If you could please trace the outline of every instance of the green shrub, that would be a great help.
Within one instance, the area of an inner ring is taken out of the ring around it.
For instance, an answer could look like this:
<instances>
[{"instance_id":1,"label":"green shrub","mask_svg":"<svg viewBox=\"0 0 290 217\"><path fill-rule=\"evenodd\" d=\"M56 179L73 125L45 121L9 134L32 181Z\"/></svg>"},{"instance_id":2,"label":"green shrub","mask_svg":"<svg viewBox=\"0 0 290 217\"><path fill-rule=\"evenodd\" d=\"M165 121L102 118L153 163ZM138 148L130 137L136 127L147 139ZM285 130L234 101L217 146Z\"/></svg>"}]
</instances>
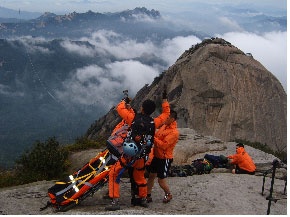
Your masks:
<instances>
[{"instance_id":1,"label":"green shrub","mask_svg":"<svg viewBox=\"0 0 290 217\"><path fill-rule=\"evenodd\" d=\"M36 141L33 145L32 148L23 153L16 161L16 165L12 170L7 170L0 168L0 188L4 187L13 186L24 184L36 181L45 180L60 179L66 175L67 175L67 170L71 163L68 159L69 153L72 152L79 151L91 148L102 148L105 144L105 139L98 139L98 141L90 140L85 137L81 137L76 139L75 143L70 145L60 145L53 136L45 142Z\"/></svg>"},{"instance_id":2,"label":"green shrub","mask_svg":"<svg viewBox=\"0 0 290 217\"><path fill-rule=\"evenodd\" d=\"M53 138L49 138L46 142L42 143L38 141L34 144L31 150L24 153L16 160L16 170L18 177L22 180L22 184L34 181L45 180L49 180L53 179L58 178L65 172L67 163L68 155L68 151L60 147L59 141L58 143L54 137Z\"/></svg>"},{"instance_id":3,"label":"green shrub","mask_svg":"<svg viewBox=\"0 0 290 217\"><path fill-rule=\"evenodd\" d=\"M103 147L105 144L105 140L103 139L98 139L98 141L87 139L89 138L84 137L80 137L76 139L74 144L64 146L64 148L65 150L73 152L78 151L84 150L92 148L94 148L94 149Z\"/></svg>"},{"instance_id":4,"label":"green shrub","mask_svg":"<svg viewBox=\"0 0 290 217\"><path fill-rule=\"evenodd\" d=\"M17 177L14 170L2 170L4 171L0 171L0 188L6 187L13 186L21 184L21 182Z\"/></svg>"}]
</instances>

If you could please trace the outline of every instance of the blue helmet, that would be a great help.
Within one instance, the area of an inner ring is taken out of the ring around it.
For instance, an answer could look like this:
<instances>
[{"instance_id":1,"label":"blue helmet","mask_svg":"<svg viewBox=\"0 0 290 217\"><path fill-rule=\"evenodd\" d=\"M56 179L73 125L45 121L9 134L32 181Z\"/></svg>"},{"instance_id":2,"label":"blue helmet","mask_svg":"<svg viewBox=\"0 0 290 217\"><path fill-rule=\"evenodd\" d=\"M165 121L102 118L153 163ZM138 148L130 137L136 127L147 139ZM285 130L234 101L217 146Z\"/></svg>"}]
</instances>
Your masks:
<instances>
[{"instance_id":1,"label":"blue helmet","mask_svg":"<svg viewBox=\"0 0 290 217\"><path fill-rule=\"evenodd\" d=\"M132 157L136 155L138 153L139 149L135 142L132 140L127 140L129 141L125 141L123 144L123 153L130 157Z\"/></svg>"}]
</instances>

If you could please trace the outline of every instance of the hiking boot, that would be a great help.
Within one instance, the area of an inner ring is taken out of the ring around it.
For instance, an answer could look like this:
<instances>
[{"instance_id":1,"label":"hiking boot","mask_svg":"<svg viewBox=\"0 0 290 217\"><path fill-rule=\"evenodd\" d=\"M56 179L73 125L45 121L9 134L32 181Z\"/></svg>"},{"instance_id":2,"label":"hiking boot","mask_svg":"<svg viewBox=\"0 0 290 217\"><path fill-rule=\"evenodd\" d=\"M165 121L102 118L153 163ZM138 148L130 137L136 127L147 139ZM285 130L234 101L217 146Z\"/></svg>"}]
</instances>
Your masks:
<instances>
[{"instance_id":1,"label":"hiking boot","mask_svg":"<svg viewBox=\"0 0 290 217\"><path fill-rule=\"evenodd\" d=\"M113 211L120 210L120 207L118 199L114 198L113 200L112 198L112 201L110 205L106 207L105 208L106 211Z\"/></svg>"},{"instance_id":2,"label":"hiking boot","mask_svg":"<svg viewBox=\"0 0 290 217\"><path fill-rule=\"evenodd\" d=\"M166 193L168 194L165 194L163 201L163 203L167 203L170 202L171 198L172 200L172 194L170 193Z\"/></svg>"},{"instance_id":3,"label":"hiking boot","mask_svg":"<svg viewBox=\"0 0 290 217\"><path fill-rule=\"evenodd\" d=\"M145 198L140 198L140 203L138 204L139 206L147 208L148 206L147 199Z\"/></svg>"},{"instance_id":4,"label":"hiking boot","mask_svg":"<svg viewBox=\"0 0 290 217\"><path fill-rule=\"evenodd\" d=\"M153 200L151 196L147 196L146 198L148 204L149 203L153 202Z\"/></svg>"},{"instance_id":5,"label":"hiking boot","mask_svg":"<svg viewBox=\"0 0 290 217\"><path fill-rule=\"evenodd\" d=\"M132 197L131 200L131 205L134 206L141 204L140 203L141 198L140 200L140 198Z\"/></svg>"},{"instance_id":6,"label":"hiking boot","mask_svg":"<svg viewBox=\"0 0 290 217\"><path fill-rule=\"evenodd\" d=\"M112 199L108 196L110 195L103 195L102 198L103 199L107 200Z\"/></svg>"},{"instance_id":7,"label":"hiking boot","mask_svg":"<svg viewBox=\"0 0 290 217\"><path fill-rule=\"evenodd\" d=\"M101 197L104 199L111 199L109 195L109 192L107 192Z\"/></svg>"}]
</instances>

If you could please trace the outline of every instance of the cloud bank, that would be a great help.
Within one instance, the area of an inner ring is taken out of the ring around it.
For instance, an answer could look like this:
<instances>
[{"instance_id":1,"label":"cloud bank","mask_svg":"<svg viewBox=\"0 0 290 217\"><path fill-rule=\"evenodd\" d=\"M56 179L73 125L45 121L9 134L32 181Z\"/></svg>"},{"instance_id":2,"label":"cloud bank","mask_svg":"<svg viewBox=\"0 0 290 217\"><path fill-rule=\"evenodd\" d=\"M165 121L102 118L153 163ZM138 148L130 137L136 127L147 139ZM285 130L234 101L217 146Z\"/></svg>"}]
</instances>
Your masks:
<instances>
[{"instance_id":1,"label":"cloud bank","mask_svg":"<svg viewBox=\"0 0 290 217\"><path fill-rule=\"evenodd\" d=\"M99 65L92 65L77 69L72 74L67 80L63 82L63 89L57 92L57 98L64 102L87 105L97 104L107 109L113 106L119 99L118 93L121 93L123 89L128 89L132 97L146 84L151 84L155 77L175 63L182 53L193 45L201 42L201 40L195 36L182 37L180 36L170 39L166 39L162 43L158 44L148 41L141 43L111 31L102 30L94 33L90 38L82 38L81 41L88 41L92 46L89 47L68 41L63 42L62 45L68 52L76 53L81 56L90 56L94 55L99 56L108 60L103 66ZM215 35L228 41L246 53L250 53L275 76L277 77L286 91L287 89L287 65L286 32L269 32L262 35L246 32L232 32L221 35ZM145 55L147 57L159 58L162 63L158 62L150 65L143 61Z\"/></svg>"},{"instance_id":2,"label":"cloud bank","mask_svg":"<svg viewBox=\"0 0 290 217\"><path fill-rule=\"evenodd\" d=\"M216 36L223 38L228 41L241 50L246 53L251 53L256 60L257 60L277 78L281 83L285 91L287 91L287 32L269 32L259 35L253 33L245 32L232 32L221 35Z\"/></svg>"},{"instance_id":3,"label":"cloud bank","mask_svg":"<svg viewBox=\"0 0 290 217\"><path fill-rule=\"evenodd\" d=\"M113 106L119 100L118 95L122 90L127 89L132 97L146 84L151 84L155 78L164 70L173 64L183 52L192 46L202 41L194 36L182 37L178 37L171 39L164 40L161 44L157 45L150 41L142 43L133 40L111 31L102 30L94 33L90 38L82 38L81 41L88 41L92 46L89 47L75 43L71 41L65 41L61 44L67 51L82 56L101 56L109 60L116 59L115 61L107 63L103 66L97 65L92 65L77 69L67 80L63 82L63 89L56 92L58 98L63 102L87 105L97 104L107 109ZM162 63L149 64L141 62L144 57L155 57L160 58Z\"/></svg>"}]
</instances>

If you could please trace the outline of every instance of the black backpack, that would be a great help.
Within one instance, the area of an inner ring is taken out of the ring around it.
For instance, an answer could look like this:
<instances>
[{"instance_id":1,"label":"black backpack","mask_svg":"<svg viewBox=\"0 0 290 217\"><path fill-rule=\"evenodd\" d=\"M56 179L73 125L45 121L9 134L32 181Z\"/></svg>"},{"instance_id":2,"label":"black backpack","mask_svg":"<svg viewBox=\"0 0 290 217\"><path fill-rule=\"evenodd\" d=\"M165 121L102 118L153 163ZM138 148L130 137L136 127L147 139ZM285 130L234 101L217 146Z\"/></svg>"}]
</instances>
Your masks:
<instances>
[{"instance_id":1,"label":"black backpack","mask_svg":"<svg viewBox=\"0 0 290 217\"><path fill-rule=\"evenodd\" d=\"M139 149L136 158L140 158L144 157L149 154L153 145L154 136L155 132L155 126L154 119L148 115L143 114L141 113L137 113L134 118L130 127L127 134L127 138L124 140L126 141L130 140L135 142Z\"/></svg>"},{"instance_id":2,"label":"black backpack","mask_svg":"<svg viewBox=\"0 0 290 217\"><path fill-rule=\"evenodd\" d=\"M213 168L213 167L212 163L207 160L208 159L202 158L204 159L197 159L193 161L191 165L195 168L195 174L201 175L202 174L209 174Z\"/></svg>"},{"instance_id":3,"label":"black backpack","mask_svg":"<svg viewBox=\"0 0 290 217\"><path fill-rule=\"evenodd\" d=\"M210 162L211 162L214 168L228 168L229 166L228 159L224 155L214 156L216 155L205 154L204 158Z\"/></svg>"}]
</instances>

